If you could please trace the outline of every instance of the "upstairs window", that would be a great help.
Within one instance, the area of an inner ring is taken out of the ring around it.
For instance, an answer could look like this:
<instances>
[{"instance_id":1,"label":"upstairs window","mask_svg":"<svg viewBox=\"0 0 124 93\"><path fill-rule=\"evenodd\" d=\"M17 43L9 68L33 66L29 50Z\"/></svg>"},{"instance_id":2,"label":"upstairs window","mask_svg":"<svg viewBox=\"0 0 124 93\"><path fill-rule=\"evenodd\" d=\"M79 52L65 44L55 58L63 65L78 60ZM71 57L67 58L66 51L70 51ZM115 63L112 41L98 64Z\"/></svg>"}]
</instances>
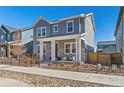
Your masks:
<instances>
[{"instance_id":1,"label":"upstairs window","mask_svg":"<svg viewBox=\"0 0 124 93\"><path fill-rule=\"evenodd\" d=\"M42 37L45 37L46 35L46 27L42 27L41 29Z\"/></svg>"},{"instance_id":2,"label":"upstairs window","mask_svg":"<svg viewBox=\"0 0 124 93\"><path fill-rule=\"evenodd\" d=\"M41 35L41 28L37 28L37 36L40 37Z\"/></svg>"},{"instance_id":3,"label":"upstairs window","mask_svg":"<svg viewBox=\"0 0 124 93\"><path fill-rule=\"evenodd\" d=\"M67 33L71 33L74 32L74 21L73 20L71 21L67 21Z\"/></svg>"},{"instance_id":4,"label":"upstairs window","mask_svg":"<svg viewBox=\"0 0 124 93\"><path fill-rule=\"evenodd\" d=\"M54 25L54 29L53 27L54 32L58 32L58 25Z\"/></svg>"},{"instance_id":5,"label":"upstairs window","mask_svg":"<svg viewBox=\"0 0 124 93\"><path fill-rule=\"evenodd\" d=\"M46 27L40 27L42 28L37 28L37 36L40 37L45 37L46 35Z\"/></svg>"},{"instance_id":6,"label":"upstairs window","mask_svg":"<svg viewBox=\"0 0 124 93\"><path fill-rule=\"evenodd\" d=\"M2 34L1 36L1 40L3 40L4 36Z\"/></svg>"}]
</instances>

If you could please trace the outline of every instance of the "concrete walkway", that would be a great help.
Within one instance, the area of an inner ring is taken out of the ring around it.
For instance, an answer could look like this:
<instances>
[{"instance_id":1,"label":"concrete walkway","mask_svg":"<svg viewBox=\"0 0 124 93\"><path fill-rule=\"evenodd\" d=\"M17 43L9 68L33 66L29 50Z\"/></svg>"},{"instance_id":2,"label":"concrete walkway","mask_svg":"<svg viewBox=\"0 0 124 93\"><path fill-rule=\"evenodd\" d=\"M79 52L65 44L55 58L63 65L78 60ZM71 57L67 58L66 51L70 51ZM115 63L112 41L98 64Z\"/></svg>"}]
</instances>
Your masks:
<instances>
[{"instance_id":1,"label":"concrete walkway","mask_svg":"<svg viewBox=\"0 0 124 93\"><path fill-rule=\"evenodd\" d=\"M0 87L29 87L29 85L23 82L21 82L17 80L11 79L0 77Z\"/></svg>"},{"instance_id":2,"label":"concrete walkway","mask_svg":"<svg viewBox=\"0 0 124 93\"><path fill-rule=\"evenodd\" d=\"M82 81L84 81L96 83L104 84L116 86L124 86L124 76L107 75L100 74L88 73L77 72L67 71L56 70L44 69L43 69L35 67L24 67L12 66L4 65L0 65L0 70L6 70L20 72L28 73L33 74L48 76L53 77L68 79Z\"/></svg>"}]
</instances>

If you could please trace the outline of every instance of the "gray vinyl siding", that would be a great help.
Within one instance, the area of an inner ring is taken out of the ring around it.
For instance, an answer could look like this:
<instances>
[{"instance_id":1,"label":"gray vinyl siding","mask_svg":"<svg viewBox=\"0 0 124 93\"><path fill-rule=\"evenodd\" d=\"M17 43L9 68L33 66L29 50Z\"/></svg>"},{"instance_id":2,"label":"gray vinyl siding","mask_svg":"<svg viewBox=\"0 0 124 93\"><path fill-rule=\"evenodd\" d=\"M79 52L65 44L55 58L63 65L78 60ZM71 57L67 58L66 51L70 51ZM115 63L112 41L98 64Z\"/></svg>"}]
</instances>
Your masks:
<instances>
[{"instance_id":1,"label":"gray vinyl siding","mask_svg":"<svg viewBox=\"0 0 124 93\"><path fill-rule=\"evenodd\" d=\"M67 21L60 22L57 24L58 23L54 24L50 24L46 21L44 20L40 20L38 24L37 22L37 24L34 28L34 37L37 38L43 38L41 37L37 37L37 28L46 27L47 31L46 32L46 37L59 36L67 35L74 34L78 34L79 32L79 18L76 18L71 20L74 20L74 32L70 33L67 33L66 29L68 28L66 28L67 22ZM53 27L54 25L58 25L58 32L54 32ZM69 19L68 21L70 21Z\"/></svg>"},{"instance_id":2,"label":"gray vinyl siding","mask_svg":"<svg viewBox=\"0 0 124 93\"><path fill-rule=\"evenodd\" d=\"M73 22L74 20L74 32L70 33L67 33L66 29L67 30L66 24L67 26L67 21L64 21L57 24L53 24L52 27L51 31L52 29L52 35L50 36L59 36L73 34L78 34L79 32L79 18L75 18L77 19L72 19ZM58 32L54 32L53 27L55 26L53 25L58 25ZM72 20L67 20L70 21Z\"/></svg>"},{"instance_id":3,"label":"gray vinyl siding","mask_svg":"<svg viewBox=\"0 0 124 93\"><path fill-rule=\"evenodd\" d=\"M37 48L37 43L36 39L43 38L41 37L37 37L37 28L46 27L47 31L46 32L46 37L54 37L52 36L56 37L54 36L60 36L74 34L78 34L79 32L79 18L74 18L76 19L72 19L70 20L74 20L74 32L72 33L67 33L66 31L66 27L67 21L60 22L55 24L51 24L49 23L45 20L43 20L43 19L38 22L33 28L34 32L33 30L34 36L34 37L33 40L34 38L33 43L33 48L34 54L36 52ZM54 32L53 27L54 25L58 25L58 32ZM82 31L83 33L83 29L82 27ZM70 21L69 19L68 21Z\"/></svg>"},{"instance_id":4,"label":"gray vinyl siding","mask_svg":"<svg viewBox=\"0 0 124 93\"><path fill-rule=\"evenodd\" d=\"M48 22L42 19L43 20L40 20L33 28L33 32L34 36L33 40L34 38L33 43L33 52L36 53L37 53L37 43L36 39L41 38L43 37L37 37L37 28L46 27L46 37L49 37L51 34L51 29L50 31L51 26Z\"/></svg>"},{"instance_id":5,"label":"gray vinyl siding","mask_svg":"<svg viewBox=\"0 0 124 93\"><path fill-rule=\"evenodd\" d=\"M51 35L51 28L50 30L51 26L47 21L46 21L42 19L42 20L39 21L34 28L34 34L36 38L43 38L41 37L37 37L37 28L46 27L46 37L52 36Z\"/></svg>"},{"instance_id":6,"label":"gray vinyl siding","mask_svg":"<svg viewBox=\"0 0 124 93\"><path fill-rule=\"evenodd\" d=\"M6 33L4 33L0 28L0 42L4 42L6 39ZM3 36L3 39L1 39L1 36Z\"/></svg>"}]
</instances>

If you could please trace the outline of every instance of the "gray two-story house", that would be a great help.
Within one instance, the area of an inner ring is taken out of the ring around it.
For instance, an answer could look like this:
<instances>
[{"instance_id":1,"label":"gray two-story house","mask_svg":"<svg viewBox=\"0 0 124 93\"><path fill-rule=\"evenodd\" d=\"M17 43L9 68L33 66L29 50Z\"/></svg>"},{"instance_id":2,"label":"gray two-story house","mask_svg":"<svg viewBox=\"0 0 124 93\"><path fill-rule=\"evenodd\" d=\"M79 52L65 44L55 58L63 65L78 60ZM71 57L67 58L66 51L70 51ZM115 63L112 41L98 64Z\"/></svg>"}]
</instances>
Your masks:
<instances>
[{"instance_id":1,"label":"gray two-story house","mask_svg":"<svg viewBox=\"0 0 124 93\"><path fill-rule=\"evenodd\" d=\"M39 17L33 25L34 38L33 47L33 51L39 55L40 59L40 61L55 61L59 60L68 61L81 62L85 62L87 58L87 54L85 54L89 51L94 51L94 34L95 28L93 14L91 13L87 14L82 14L68 17L60 19L56 21L51 21L51 22L42 17Z\"/></svg>"},{"instance_id":2,"label":"gray two-story house","mask_svg":"<svg viewBox=\"0 0 124 93\"><path fill-rule=\"evenodd\" d=\"M11 58L10 57L10 51L11 45L12 45L20 41L21 37L20 36L20 30L16 28L10 26L4 25L0 25L0 56L5 57Z\"/></svg>"}]
</instances>

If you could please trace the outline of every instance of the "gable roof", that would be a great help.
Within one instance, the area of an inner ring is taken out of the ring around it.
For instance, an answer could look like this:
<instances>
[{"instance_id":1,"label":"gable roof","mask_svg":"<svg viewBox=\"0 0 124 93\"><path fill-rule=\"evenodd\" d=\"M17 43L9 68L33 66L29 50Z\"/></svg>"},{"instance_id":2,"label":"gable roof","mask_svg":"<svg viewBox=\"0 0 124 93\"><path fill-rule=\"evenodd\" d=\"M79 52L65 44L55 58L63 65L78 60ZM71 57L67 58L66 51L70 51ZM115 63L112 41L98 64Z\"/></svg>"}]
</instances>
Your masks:
<instances>
[{"instance_id":1,"label":"gable roof","mask_svg":"<svg viewBox=\"0 0 124 93\"><path fill-rule=\"evenodd\" d=\"M16 28L6 25L2 25L11 33L12 33L18 30L20 29Z\"/></svg>"},{"instance_id":2,"label":"gable roof","mask_svg":"<svg viewBox=\"0 0 124 93\"><path fill-rule=\"evenodd\" d=\"M115 37L118 31L119 26L123 15L124 13L124 7L122 7L124 6L120 7L119 15L118 18L115 30L114 35Z\"/></svg>"},{"instance_id":3,"label":"gable roof","mask_svg":"<svg viewBox=\"0 0 124 93\"><path fill-rule=\"evenodd\" d=\"M34 27L40 20L44 20L50 24L50 22L43 17L41 16L39 17L38 17L36 21L33 23L32 27Z\"/></svg>"},{"instance_id":4,"label":"gable roof","mask_svg":"<svg viewBox=\"0 0 124 93\"><path fill-rule=\"evenodd\" d=\"M76 18L83 17L91 16L91 18L94 30L95 32L95 25L94 20L93 13L88 13L90 14L81 14L77 15L64 18L58 19L60 20L53 21L49 21L43 17L40 16L34 23L32 26L33 28L40 20L44 20L50 24L53 24L58 23L63 21L72 19Z\"/></svg>"},{"instance_id":5,"label":"gable roof","mask_svg":"<svg viewBox=\"0 0 124 93\"><path fill-rule=\"evenodd\" d=\"M1 24L0 26L0 30L4 32L5 33L9 32L10 33L16 32L17 31L21 31L17 28L16 28L6 25Z\"/></svg>"},{"instance_id":6,"label":"gable roof","mask_svg":"<svg viewBox=\"0 0 124 93\"><path fill-rule=\"evenodd\" d=\"M1 28L1 24L0 26L0 31L4 32L5 33L7 32Z\"/></svg>"}]
</instances>

